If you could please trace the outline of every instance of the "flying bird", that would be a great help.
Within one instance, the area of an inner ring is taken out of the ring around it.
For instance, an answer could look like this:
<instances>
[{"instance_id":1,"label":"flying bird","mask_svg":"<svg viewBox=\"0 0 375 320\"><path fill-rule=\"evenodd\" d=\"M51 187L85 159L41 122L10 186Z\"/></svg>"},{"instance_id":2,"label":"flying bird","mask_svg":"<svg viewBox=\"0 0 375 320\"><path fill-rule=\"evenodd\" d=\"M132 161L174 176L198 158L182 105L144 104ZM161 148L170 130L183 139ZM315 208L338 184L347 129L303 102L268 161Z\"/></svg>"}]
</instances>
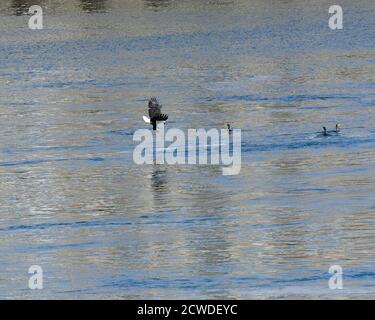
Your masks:
<instances>
[{"instance_id":1,"label":"flying bird","mask_svg":"<svg viewBox=\"0 0 375 320\"><path fill-rule=\"evenodd\" d=\"M148 105L148 111L150 119L150 123L152 124L153 128L153 130L156 130L158 121L165 121L168 119L168 115L166 114L161 113L161 110L162 106L155 97L153 97L149 100Z\"/></svg>"}]
</instances>

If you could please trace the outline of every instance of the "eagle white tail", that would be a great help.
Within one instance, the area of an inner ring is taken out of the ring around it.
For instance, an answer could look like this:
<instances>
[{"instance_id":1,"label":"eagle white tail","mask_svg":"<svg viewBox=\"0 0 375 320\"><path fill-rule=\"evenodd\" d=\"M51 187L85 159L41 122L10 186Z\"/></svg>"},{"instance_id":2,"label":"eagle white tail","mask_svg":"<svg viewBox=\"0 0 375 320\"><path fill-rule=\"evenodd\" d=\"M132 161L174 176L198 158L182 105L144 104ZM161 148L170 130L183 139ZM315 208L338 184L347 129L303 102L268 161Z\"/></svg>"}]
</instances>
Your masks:
<instances>
[{"instance_id":1,"label":"eagle white tail","mask_svg":"<svg viewBox=\"0 0 375 320\"><path fill-rule=\"evenodd\" d=\"M150 124L151 123L150 119L146 116L143 116L143 118L144 122ZM167 122L165 121L161 121L165 124Z\"/></svg>"},{"instance_id":2,"label":"eagle white tail","mask_svg":"<svg viewBox=\"0 0 375 320\"><path fill-rule=\"evenodd\" d=\"M147 116L143 116L143 118L144 122L150 124L150 120Z\"/></svg>"}]
</instances>

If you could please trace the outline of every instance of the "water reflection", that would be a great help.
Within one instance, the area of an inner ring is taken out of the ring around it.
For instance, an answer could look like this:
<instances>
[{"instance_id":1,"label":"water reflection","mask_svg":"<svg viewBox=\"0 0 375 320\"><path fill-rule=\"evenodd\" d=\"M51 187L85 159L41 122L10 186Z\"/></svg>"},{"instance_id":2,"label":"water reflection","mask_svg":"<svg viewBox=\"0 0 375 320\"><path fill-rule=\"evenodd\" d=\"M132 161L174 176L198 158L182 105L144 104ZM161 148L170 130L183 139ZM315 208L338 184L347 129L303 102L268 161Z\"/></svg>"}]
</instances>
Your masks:
<instances>
[{"instance_id":1,"label":"water reflection","mask_svg":"<svg viewBox=\"0 0 375 320\"><path fill-rule=\"evenodd\" d=\"M80 8L85 12L89 13L102 12L106 12L107 8L106 4L107 2L107 0L80 0Z\"/></svg>"},{"instance_id":2,"label":"water reflection","mask_svg":"<svg viewBox=\"0 0 375 320\"><path fill-rule=\"evenodd\" d=\"M156 11L161 8L165 8L170 6L171 2L171 0L143 0L145 5L145 7L153 9Z\"/></svg>"},{"instance_id":3,"label":"water reflection","mask_svg":"<svg viewBox=\"0 0 375 320\"><path fill-rule=\"evenodd\" d=\"M36 4L35 1L23 0L12 0L10 7L12 10L14 15L19 16L23 15L28 14L29 10L29 9L31 6ZM38 1L38 5L43 6L44 2L45 1Z\"/></svg>"},{"instance_id":4,"label":"water reflection","mask_svg":"<svg viewBox=\"0 0 375 320\"><path fill-rule=\"evenodd\" d=\"M160 209L164 208L168 203L168 196L170 193L169 186L168 171L168 167L159 165L154 165L152 174L151 175L151 190L153 197L154 207Z\"/></svg>"}]
</instances>

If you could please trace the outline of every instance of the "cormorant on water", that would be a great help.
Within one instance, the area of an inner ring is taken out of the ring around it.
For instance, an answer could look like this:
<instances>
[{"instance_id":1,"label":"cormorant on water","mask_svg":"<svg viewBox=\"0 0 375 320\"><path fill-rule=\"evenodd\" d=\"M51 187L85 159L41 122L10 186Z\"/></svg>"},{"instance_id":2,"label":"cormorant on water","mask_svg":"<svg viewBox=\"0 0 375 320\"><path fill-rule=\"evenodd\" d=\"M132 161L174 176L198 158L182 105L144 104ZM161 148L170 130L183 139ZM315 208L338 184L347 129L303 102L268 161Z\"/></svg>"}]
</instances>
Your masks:
<instances>
[{"instance_id":1,"label":"cormorant on water","mask_svg":"<svg viewBox=\"0 0 375 320\"><path fill-rule=\"evenodd\" d=\"M148 111L150 119L150 123L152 124L153 128L153 130L156 130L158 121L165 121L168 119L168 115L166 114L161 113L161 110L162 106L155 97L153 97L149 100L148 105Z\"/></svg>"},{"instance_id":2,"label":"cormorant on water","mask_svg":"<svg viewBox=\"0 0 375 320\"><path fill-rule=\"evenodd\" d=\"M327 131L326 127L323 127L323 131L322 135L325 136L330 136L330 135Z\"/></svg>"},{"instance_id":3,"label":"cormorant on water","mask_svg":"<svg viewBox=\"0 0 375 320\"><path fill-rule=\"evenodd\" d=\"M333 134L338 134L340 133L340 129L341 125L340 124L336 124L335 129L333 130L327 131L326 127L323 127L323 131L321 135L324 136L331 136Z\"/></svg>"},{"instance_id":4,"label":"cormorant on water","mask_svg":"<svg viewBox=\"0 0 375 320\"><path fill-rule=\"evenodd\" d=\"M333 134L339 134L340 132L340 126L341 126L340 124L336 124L335 129L333 130L327 131L326 127L323 127L323 131L322 135L325 136L331 136Z\"/></svg>"}]
</instances>

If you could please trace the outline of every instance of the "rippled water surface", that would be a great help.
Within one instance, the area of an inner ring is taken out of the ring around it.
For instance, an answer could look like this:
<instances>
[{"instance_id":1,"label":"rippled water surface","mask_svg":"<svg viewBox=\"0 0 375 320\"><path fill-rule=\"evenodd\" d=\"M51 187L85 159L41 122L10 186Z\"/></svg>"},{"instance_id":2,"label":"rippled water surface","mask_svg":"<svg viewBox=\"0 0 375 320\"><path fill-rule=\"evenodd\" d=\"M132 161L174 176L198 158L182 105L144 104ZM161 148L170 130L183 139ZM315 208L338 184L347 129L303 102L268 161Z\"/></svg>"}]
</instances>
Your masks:
<instances>
[{"instance_id":1,"label":"rippled water surface","mask_svg":"<svg viewBox=\"0 0 375 320\"><path fill-rule=\"evenodd\" d=\"M0 298L54 299L86 298L375 298L375 25L373 0L339 1L344 10L344 29L333 31L328 28L328 1L160 0L35 1L9 0L0 3L0 266ZM157 96L170 116L169 128L224 128L227 122L242 130L242 170L238 176L223 176L220 166L135 165L132 159L134 130L148 127L142 120L149 96ZM36 1L45 9L44 30L28 30L27 10ZM44 290L28 290L28 267L39 264L44 269ZM344 289L332 291L328 287L330 265L340 265L344 271ZM333 128L337 122L342 124L342 135L322 137L317 134L323 125Z\"/></svg>"}]
</instances>

